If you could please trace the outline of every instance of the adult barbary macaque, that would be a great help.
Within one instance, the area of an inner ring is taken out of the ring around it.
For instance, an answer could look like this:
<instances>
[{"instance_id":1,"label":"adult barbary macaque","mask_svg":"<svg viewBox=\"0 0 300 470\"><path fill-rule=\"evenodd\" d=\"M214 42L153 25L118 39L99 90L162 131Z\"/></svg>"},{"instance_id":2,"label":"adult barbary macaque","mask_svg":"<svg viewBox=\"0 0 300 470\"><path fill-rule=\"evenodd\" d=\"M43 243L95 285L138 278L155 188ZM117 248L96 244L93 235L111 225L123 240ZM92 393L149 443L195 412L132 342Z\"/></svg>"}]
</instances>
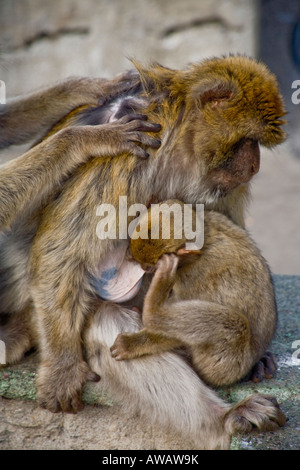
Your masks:
<instances>
[{"instance_id":1,"label":"adult barbary macaque","mask_svg":"<svg viewBox=\"0 0 300 470\"><path fill-rule=\"evenodd\" d=\"M226 215L239 225L244 226L244 209L249 191L249 182L259 168L259 144L272 148L284 140L284 133L281 128L284 111L276 80L264 66L244 57L229 57L204 61L181 71L170 70L156 64L148 68L137 66L139 75L132 75L131 85L126 92L117 93L100 105L83 109L62 121L53 131L70 124L75 143L77 126L105 124L133 112L141 113L163 127L160 133L161 145L158 150L146 149L151 157L145 161L126 154L120 157L91 158L66 179L60 193L46 205L42 213L36 214L29 220L17 220L9 233L3 234L1 278L3 287L1 305L4 312L19 316L31 306L37 331L41 360L37 383L39 402L50 410L76 411L81 408L80 391L88 372L81 345L81 337L85 323L94 307L97 296L95 286L102 260L121 245L117 240L98 240L96 233L97 218L96 213L99 203L109 203L117 207L119 196L127 195L129 205L137 202L147 206L154 200L160 201L175 197L188 204L204 203L207 209L213 209ZM210 393L186 363L174 353L144 358L142 369L138 360L131 362L131 373L122 365L111 358L109 350L119 332L130 331L130 324L137 325L137 316L113 304L103 302L94 320L99 326L97 333L101 356L95 361L95 337L88 336L86 355L97 372L115 376L112 380L123 392L135 384L134 398L143 404L145 396L158 415L161 409L155 390L169 402L174 400L179 426L192 430L189 434L194 436L207 409L201 402L202 393ZM276 408L269 402L259 405L262 411ZM18 245L18 262L8 254ZM174 385L175 370L181 372L180 384ZM167 386L167 375L174 386L171 397ZM154 383L147 393L141 382ZM164 411L164 421L175 421ZM223 438L222 433L215 441L217 447ZM186 410L187 400L194 404ZM164 383L159 379L163 375Z\"/></svg>"}]
</instances>

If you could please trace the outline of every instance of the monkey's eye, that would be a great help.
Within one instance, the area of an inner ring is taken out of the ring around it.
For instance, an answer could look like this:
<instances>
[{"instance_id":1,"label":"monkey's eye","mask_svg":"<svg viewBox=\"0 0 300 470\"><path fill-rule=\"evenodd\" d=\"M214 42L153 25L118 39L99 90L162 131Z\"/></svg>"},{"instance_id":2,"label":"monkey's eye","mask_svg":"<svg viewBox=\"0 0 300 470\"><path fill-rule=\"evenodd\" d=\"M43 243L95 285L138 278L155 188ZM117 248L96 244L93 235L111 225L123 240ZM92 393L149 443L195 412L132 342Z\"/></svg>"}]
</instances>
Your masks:
<instances>
[{"instance_id":1,"label":"monkey's eye","mask_svg":"<svg viewBox=\"0 0 300 470\"><path fill-rule=\"evenodd\" d=\"M233 156L228 156L218 167L218 168L223 169L229 168L231 165L233 160Z\"/></svg>"}]
</instances>

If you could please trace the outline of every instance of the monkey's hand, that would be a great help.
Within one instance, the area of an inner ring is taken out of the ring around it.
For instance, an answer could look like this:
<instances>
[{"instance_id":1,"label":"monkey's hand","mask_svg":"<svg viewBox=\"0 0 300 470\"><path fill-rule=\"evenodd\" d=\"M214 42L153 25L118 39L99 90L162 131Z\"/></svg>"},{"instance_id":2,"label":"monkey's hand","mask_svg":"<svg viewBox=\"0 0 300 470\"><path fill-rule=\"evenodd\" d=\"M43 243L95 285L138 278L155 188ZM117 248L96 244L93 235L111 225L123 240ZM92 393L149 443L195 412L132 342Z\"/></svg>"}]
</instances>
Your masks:
<instances>
[{"instance_id":1,"label":"monkey's hand","mask_svg":"<svg viewBox=\"0 0 300 470\"><path fill-rule=\"evenodd\" d=\"M81 393L82 387L86 381L92 381L96 382L100 380L100 377L89 369L88 365L83 361L74 364L68 367L60 367L59 364L54 364L44 360L39 369L37 379L37 398L40 406L47 409L52 412L57 412L62 411L72 413L76 413L84 407L81 398Z\"/></svg>"},{"instance_id":2,"label":"monkey's hand","mask_svg":"<svg viewBox=\"0 0 300 470\"><path fill-rule=\"evenodd\" d=\"M145 298L142 316L144 325L148 328L151 329L155 328L156 322L156 318L158 319L157 323L159 324L159 316L161 313L160 307L162 307L168 298L171 290L175 282L179 258L174 254L164 254L158 261L156 265L156 271L154 275Z\"/></svg>"},{"instance_id":3,"label":"monkey's hand","mask_svg":"<svg viewBox=\"0 0 300 470\"><path fill-rule=\"evenodd\" d=\"M161 144L160 140L149 135L146 133L154 133L161 130L161 126L158 124L147 122L147 116L133 113L124 116L118 120L105 124L95 126L89 125L90 126L71 127L61 130L62 136L66 141L66 147L73 147L73 153L77 153L82 158L87 158L91 156L118 156L124 154L131 154L138 157L145 158L150 155L140 145L157 149Z\"/></svg>"},{"instance_id":4,"label":"monkey's hand","mask_svg":"<svg viewBox=\"0 0 300 470\"><path fill-rule=\"evenodd\" d=\"M175 254L164 254L158 261L156 265L156 272L154 276L158 282L158 280L161 281L169 280L173 282L175 279L178 265L179 259Z\"/></svg>"}]
</instances>

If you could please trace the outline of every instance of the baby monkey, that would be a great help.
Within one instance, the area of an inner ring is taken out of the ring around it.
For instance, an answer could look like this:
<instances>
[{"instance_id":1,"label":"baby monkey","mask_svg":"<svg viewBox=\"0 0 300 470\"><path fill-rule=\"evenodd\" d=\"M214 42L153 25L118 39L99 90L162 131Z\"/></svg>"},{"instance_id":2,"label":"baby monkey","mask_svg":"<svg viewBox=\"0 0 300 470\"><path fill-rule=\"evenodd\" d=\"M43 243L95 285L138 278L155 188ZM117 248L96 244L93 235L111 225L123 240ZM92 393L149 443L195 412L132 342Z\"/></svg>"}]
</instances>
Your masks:
<instances>
[{"instance_id":1,"label":"baby monkey","mask_svg":"<svg viewBox=\"0 0 300 470\"><path fill-rule=\"evenodd\" d=\"M169 239L165 240L160 236L156 241L150 237L152 219L146 212L140 220L140 231L145 230L149 232L149 238L141 239L134 232L131 241L131 251L134 258L145 268L157 268L145 297L142 312L142 318L145 328L135 333L120 333L111 348L112 356L117 360L132 359L142 355L159 353L184 346L189 354L194 368L205 382L214 386L227 385L242 379L264 354L274 334L277 315L273 288L268 265L246 232L223 215L213 211L206 211L204 218L204 243L200 251L184 247L186 238L173 239L173 231ZM180 204L184 211L184 204L175 200L167 200L166 205ZM278 423L283 423L283 419L279 418Z\"/></svg>"}]
</instances>

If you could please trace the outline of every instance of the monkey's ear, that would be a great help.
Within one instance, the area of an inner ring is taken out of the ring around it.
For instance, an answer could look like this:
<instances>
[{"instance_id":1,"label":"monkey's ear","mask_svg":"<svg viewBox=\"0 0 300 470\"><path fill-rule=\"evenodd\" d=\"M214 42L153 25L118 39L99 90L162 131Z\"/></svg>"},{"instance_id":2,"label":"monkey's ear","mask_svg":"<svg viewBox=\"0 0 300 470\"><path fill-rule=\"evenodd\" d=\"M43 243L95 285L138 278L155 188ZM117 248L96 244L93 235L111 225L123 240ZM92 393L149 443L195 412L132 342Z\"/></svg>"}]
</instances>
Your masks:
<instances>
[{"instance_id":1,"label":"monkey's ear","mask_svg":"<svg viewBox=\"0 0 300 470\"><path fill-rule=\"evenodd\" d=\"M221 106L231 100L237 92L235 84L231 82L219 80L218 82L214 81L207 81L198 86L193 89L193 95L200 104L202 108L209 104L216 106Z\"/></svg>"}]
</instances>

